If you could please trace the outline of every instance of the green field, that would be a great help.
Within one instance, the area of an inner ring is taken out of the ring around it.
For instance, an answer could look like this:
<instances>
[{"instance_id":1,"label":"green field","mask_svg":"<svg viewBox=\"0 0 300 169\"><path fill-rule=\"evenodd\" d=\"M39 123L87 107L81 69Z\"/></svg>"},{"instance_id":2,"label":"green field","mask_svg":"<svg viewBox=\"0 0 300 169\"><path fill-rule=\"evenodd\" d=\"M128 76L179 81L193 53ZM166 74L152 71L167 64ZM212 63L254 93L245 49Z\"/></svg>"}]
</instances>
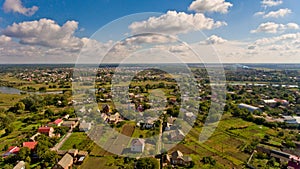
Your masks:
<instances>
[{"instance_id":1,"label":"green field","mask_svg":"<svg viewBox=\"0 0 300 169\"><path fill-rule=\"evenodd\" d=\"M88 150L93 144L87 135L83 132L73 132L70 137L66 140L60 149L63 150L67 150L75 148L82 150Z\"/></svg>"}]
</instances>

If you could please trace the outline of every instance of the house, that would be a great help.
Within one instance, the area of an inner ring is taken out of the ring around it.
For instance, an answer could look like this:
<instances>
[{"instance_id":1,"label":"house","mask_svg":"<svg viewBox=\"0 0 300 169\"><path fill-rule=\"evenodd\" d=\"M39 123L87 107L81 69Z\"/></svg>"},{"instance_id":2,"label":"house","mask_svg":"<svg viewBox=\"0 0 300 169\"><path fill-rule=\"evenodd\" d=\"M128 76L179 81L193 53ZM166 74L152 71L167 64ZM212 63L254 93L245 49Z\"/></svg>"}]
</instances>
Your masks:
<instances>
[{"instance_id":1,"label":"house","mask_svg":"<svg viewBox=\"0 0 300 169\"><path fill-rule=\"evenodd\" d=\"M154 127L155 127L155 122L157 119L158 118L153 118L149 117L148 119L147 117L145 121L141 120L139 123L139 126L142 128L146 129L150 129Z\"/></svg>"},{"instance_id":2,"label":"house","mask_svg":"<svg viewBox=\"0 0 300 169\"><path fill-rule=\"evenodd\" d=\"M54 128L52 127L45 126L47 127L40 127L38 130L39 133L44 134L50 137L53 137L54 135Z\"/></svg>"},{"instance_id":3,"label":"house","mask_svg":"<svg viewBox=\"0 0 300 169\"><path fill-rule=\"evenodd\" d=\"M73 162L73 158L70 154L66 153L63 157L53 168L54 169L68 169L72 168Z\"/></svg>"},{"instance_id":4,"label":"house","mask_svg":"<svg viewBox=\"0 0 300 169\"><path fill-rule=\"evenodd\" d=\"M74 157L76 157L78 153L78 149L69 149L68 151L68 155L69 154Z\"/></svg>"},{"instance_id":5,"label":"house","mask_svg":"<svg viewBox=\"0 0 300 169\"><path fill-rule=\"evenodd\" d=\"M107 119L108 123L113 124L114 124L118 123L121 119L120 114L118 113L113 114L115 115L110 115Z\"/></svg>"},{"instance_id":6,"label":"house","mask_svg":"<svg viewBox=\"0 0 300 169\"><path fill-rule=\"evenodd\" d=\"M271 107L275 107L277 103L274 99L270 99L266 100L263 100L264 104L265 104Z\"/></svg>"},{"instance_id":7,"label":"house","mask_svg":"<svg viewBox=\"0 0 300 169\"><path fill-rule=\"evenodd\" d=\"M176 151L174 151L171 155L171 163L174 165L180 165L189 166L192 161L191 157L187 156L184 156L183 153L178 150Z\"/></svg>"},{"instance_id":8,"label":"house","mask_svg":"<svg viewBox=\"0 0 300 169\"><path fill-rule=\"evenodd\" d=\"M75 123L79 121L81 118L77 117L73 117L75 118L69 118L68 121L74 121Z\"/></svg>"},{"instance_id":9,"label":"house","mask_svg":"<svg viewBox=\"0 0 300 169\"><path fill-rule=\"evenodd\" d=\"M73 129L75 127L76 123L75 121L64 121L62 125L63 126L65 126L71 129Z\"/></svg>"},{"instance_id":10,"label":"house","mask_svg":"<svg viewBox=\"0 0 300 169\"><path fill-rule=\"evenodd\" d=\"M282 162L288 162L290 160L291 154L286 153L281 151L275 150L271 150L271 152L270 156L275 158L276 159L277 159Z\"/></svg>"},{"instance_id":11,"label":"house","mask_svg":"<svg viewBox=\"0 0 300 169\"><path fill-rule=\"evenodd\" d=\"M263 102L267 105L268 105L272 107L274 107L279 104L285 106L286 106L290 103L286 100L285 100L274 98L275 99L263 100Z\"/></svg>"},{"instance_id":12,"label":"house","mask_svg":"<svg viewBox=\"0 0 300 169\"><path fill-rule=\"evenodd\" d=\"M300 117L298 116L282 116L284 120L285 123L289 125L299 125L300 123Z\"/></svg>"},{"instance_id":13,"label":"house","mask_svg":"<svg viewBox=\"0 0 300 169\"><path fill-rule=\"evenodd\" d=\"M260 108L246 104L242 103L238 105L238 108L242 109L246 109L251 112L257 111L261 111Z\"/></svg>"},{"instance_id":14,"label":"house","mask_svg":"<svg viewBox=\"0 0 300 169\"><path fill-rule=\"evenodd\" d=\"M1 156L4 158L5 158L11 155L15 155L18 154L19 150L20 152L20 148L17 146L10 146L6 152Z\"/></svg>"},{"instance_id":15,"label":"house","mask_svg":"<svg viewBox=\"0 0 300 169\"><path fill-rule=\"evenodd\" d=\"M172 141L179 141L183 140L185 136L183 132L182 131L178 129L179 130L171 131L169 134L169 139Z\"/></svg>"},{"instance_id":16,"label":"house","mask_svg":"<svg viewBox=\"0 0 300 169\"><path fill-rule=\"evenodd\" d=\"M85 132L90 130L92 125L90 124L92 123L88 123L84 121L82 121L79 126L79 130Z\"/></svg>"},{"instance_id":17,"label":"house","mask_svg":"<svg viewBox=\"0 0 300 169\"><path fill-rule=\"evenodd\" d=\"M78 164L82 164L84 160L85 160L88 155L88 152L86 151L79 151L77 155L78 158L77 163Z\"/></svg>"},{"instance_id":18,"label":"house","mask_svg":"<svg viewBox=\"0 0 300 169\"><path fill-rule=\"evenodd\" d=\"M57 126L61 126L63 122L63 120L61 119L56 119L54 122L55 125Z\"/></svg>"},{"instance_id":19,"label":"house","mask_svg":"<svg viewBox=\"0 0 300 169\"><path fill-rule=\"evenodd\" d=\"M193 114L195 113L190 112L186 112L184 115L184 120L188 122L194 122L196 120L197 116L195 115Z\"/></svg>"},{"instance_id":20,"label":"house","mask_svg":"<svg viewBox=\"0 0 300 169\"><path fill-rule=\"evenodd\" d=\"M164 122L163 126L165 126L164 130L165 128L165 131L167 131L171 130L173 125L174 125L174 123L176 120L176 118L175 118L171 116L172 117L168 117L166 122Z\"/></svg>"},{"instance_id":21,"label":"house","mask_svg":"<svg viewBox=\"0 0 300 169\"><path fill-rule=\"evenodd\" d=\"M16 166L15 165L13 169L25 169L25 162L23 161L19 161Z\"/></svg>"},{"instance_id":22,"label":"house","mask_svg":"<svg viewBox=\"0 0 300 169\"><path fill-rule=\"evenodd\" d=\"M23 142L23 147L27 147L28 148L32 151L34 151L38 143L39 142Z\"/></svg>"},{"instance_id":23,"label":"house","mask_svg":"<svg viewBox=\"0 0 300 169\"><path fill-rule=\"evenodd\" d=\"M290 161L289 159L287 168L290 169L300 169L300 157L294 156L292 156L294 155L290 156Z\"/></svg>"},{"instance_id":24,"label":"house","mask_svg":"<svg viewBox=\"0 0 300 169\"><path fill-rule=\"evenodd\" d=\"M131 142L131 152L140 153L142 153L144 151L145 145L145 140L140 138L138 139L133 139Z\"/></svg>"}]
</instances>

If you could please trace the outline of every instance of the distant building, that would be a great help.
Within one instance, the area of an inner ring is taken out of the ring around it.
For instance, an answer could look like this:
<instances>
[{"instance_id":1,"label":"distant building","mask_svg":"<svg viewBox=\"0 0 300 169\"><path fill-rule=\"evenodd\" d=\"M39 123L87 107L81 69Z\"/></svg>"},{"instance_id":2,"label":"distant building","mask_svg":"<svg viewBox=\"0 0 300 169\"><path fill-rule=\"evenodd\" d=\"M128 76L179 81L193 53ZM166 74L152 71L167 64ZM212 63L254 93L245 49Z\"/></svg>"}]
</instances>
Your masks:
<instances>
[{"instance_id":1,"label":"distant building","mask_svg":"<svg viewBox=\"0 0 300 169\"><path fill-rule=\"evenodd\" d=\"M54 169L67 169L72 168L73 162L73 158L70 154L66 153L63 157L53 168Z\"/></svg>"},{"instance_id":2,"label":"distant building","mask_svg":"<svg viewBox=\"0 0 300 169\"><path fill-rule=\"evenodd\" d=\"M274 107L279 103L281 105L286 106L290 103L286 100L285 100L274 98L275 99L263 100L263 101L265 104L271 106L269 107Z\"/></svg>"},{"instance_id":3,"label":"distant building","mask_svg":"<svg viewBox=\"0 0 300 169\"><path fill-rule=\"evenodd\" d=\"M291 116L282 116L284 120L285 123L288 124L298 124L297 120L295 120L297 119Z\"/></svg>"},{"instance_id":4,"label":"distant building","mask_svg":"<svg viewBox=\"0 0 300 169\"><path fill-rule=\"evenodd\" d=\"M54 128L53 127L49 127L45 126L47 127L40 127L38 130L39 133L44 134L50 137L53 137L54 135Z\"/></svg>"},{"instance_id":5,"label":"distant building","mask_svg":"<svg viewBox=\"0 0 300 169\"><path fill-rule=\"evenodd\" d=\"M238 105L238 108L242 109L246 109L251 112L257 111L261 111L260 108L246 104L242 103Z\"/></svg>"},{"instance_id":6,"label":"distant building","mask_svg":"<svg viewBox=\"0 0 300 169\"><path fill-rule=\"evenodd\" d=\"M142 153L144 151L145 145L145 141L146 140L142 139L138 138L140 139L133 139L131 143L131 152Z\"/></svg>"}]
</instances>

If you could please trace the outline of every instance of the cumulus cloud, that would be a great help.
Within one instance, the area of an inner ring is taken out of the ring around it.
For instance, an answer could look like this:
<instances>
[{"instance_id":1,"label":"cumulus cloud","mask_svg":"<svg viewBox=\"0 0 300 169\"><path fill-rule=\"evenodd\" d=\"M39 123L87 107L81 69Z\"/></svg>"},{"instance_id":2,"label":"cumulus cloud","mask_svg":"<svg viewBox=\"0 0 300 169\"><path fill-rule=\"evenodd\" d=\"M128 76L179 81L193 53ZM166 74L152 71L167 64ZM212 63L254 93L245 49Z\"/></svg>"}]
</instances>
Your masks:
<instances>
[{"instance_id":1,"label":"cumulus cloud","mask_svg":"<svg viewBox=\"0 0 300 169\"><path fill-rule=\"evenodd\" d=\"M140 33L153 33L178 34L187 33L192 31L205 30L209 30L221 27L221 26L228 25L224 22L219 21L215 21L211 18L207 18L204 14L200 13L192 14L187 14L183 12L169 11L167 13L162 15L158 17L151 17L147 20L146 21L136 22L132 23L129 27L133 34Z\"/></svg>"},{"instance_id":2,"label":"cumulus cloud","mask_svg":"<svg viewBox=\"0 0 300 169\"><path fill-rule=\"evenodd\" d=\"M4 35L1 35L0 38L0 45L4 44L11 41L11 38Z\"/></svg>"},{"instance_id":3,"label":"cumulus cloud","mask_svg":"<svg viewBox=\"0 0 300 169\"><path fill-rule=\"evenodd\" d=\"M254 44L259 45L263 45L274 44L279 42L283 43L284 42L292 42L290 43L296 42L300 40L300 33L292 33L288 34L284 34L279 36L267 38L262 38L255 41Z\"/></svg>"},{"instance_id":4,"label":"cumulus cloud","mask_svg":"<svg viewBox=\"0 0 300 169\"><path fill-rule=\"evenodd\" d=\"M224 1L226 0L194 0L189 7L189 10L202 13L207 12L212 12L227 13L229 8L233 6L234 5L229 2Z\"/></svg>"},{"instance_id":5,"label":"cumulus cloud","mask_svg":"<svg viewBox=\"0 0 300 169\"><path fill-rule=\"evenodd\" d=\"M48 19L41 19L37 21L29 21L18 23L14 23L10 26L9 26L1 32L7 36L16 38L20 39L20 43L25 44L34 45L38 45L48 47L75 47L79 48L83 45L82 40L74 36L74 34L78 27L78 22L74 21L68 21L61 26L56 23L52 20Z\"/></svg>"},{"instance_id":6,"label":"cumulus cloud","mask_svg":"<svg viewBox=\"0 0 300 169\"><path fill-rule=\"evenodd\" d=\"M273 34L286 31L287 30L295 30L299 29L299 25L295 23L289 23L285 25L284 24L280 24L272 22L265 22L267 23L263 23L259 25L257 29L253 30L251 30L251 33L261 33L259 32L266 33L271 33Z\"/></svg>"},{"instance_id":7,"label":"cumulus cloud","mask_svg":"<svg viewBox=\"0 0 300 169\"><path fill-rule=\"evenodd\" d=\"M286 8L284 9L280 9L276 11L272 11L264 15L263 18L276 18L285 17L287 15L292 13L292 11L290 9Z\"/></svg>"},{"instance_id":8,"label":"cumulus cloud","mask_svg":"<svg viewBox=\"0 0 300 169\"><path fill-rule=\"evenodd\" d=\"M147 34L142 34L135 36L130 37L124 40L126 41L122 42L127 45L139 45L144 43L148 44L152 43L156 44L161 43L168 43L175 42L177 38L173 36L168 35L164 35L149 33L145 33Z\"/></svg>"},{"instance_id":9,"label":"cumulus cloud","mask_svg":"<svg viewBox=\"0 0 300 169\"><path fill-rule=\"evenodd\" d=\"M3 3L3 8L6 13L11 12L18 13L28 16L32 16L38 9L38 7L36 6L32 6L31 8L27 8L23 6L21 0L5 0L4 5Z\"/></svg>"},{"instance_id":10,"label":"cumulus cloud","mask_svg":"<svg viewBox=\"0 0 300 169\"><path fill-rule=\"evenodd\" d=\"M281 0L262 0L261 3L262 6L264 7L268 7L277 6L283 3L283 1Z\"/></svg>"},{"instance_id":11,"label":"cumulus cloud","mask_svg":"<svg viewBox=\"0 0 300 169\"><path fill-rule=\"evenodd\" d=\"M200 42L200 44L221 44L226 42L228 41L218 36L214 35L213 35L209 37L204 41Z\"/></svg>"}]
</instances>

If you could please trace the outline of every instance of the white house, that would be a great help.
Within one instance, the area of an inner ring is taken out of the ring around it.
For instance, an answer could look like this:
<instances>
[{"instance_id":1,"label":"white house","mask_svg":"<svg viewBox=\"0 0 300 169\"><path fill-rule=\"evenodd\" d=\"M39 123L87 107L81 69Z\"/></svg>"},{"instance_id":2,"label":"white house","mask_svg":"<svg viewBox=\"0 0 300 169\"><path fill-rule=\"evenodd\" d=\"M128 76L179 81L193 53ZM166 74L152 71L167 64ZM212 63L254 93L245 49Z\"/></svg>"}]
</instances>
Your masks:
<instances>
[{"instance_id":1,"label":"white house","mask_svg":"<svg viewBox=\"0 0 300 169\"><path fill-rule=\"evenodd\" d=\"M142 153L144 151L145 145L145 140L140 138L138 139L133 139L131 143L131 152Z\"/></svg>"},{"instance_id":2,"label":"white house","mask_svg":"<svg viewBox=\"0 0 300 169\"><path fill-rule=\"evenodd\" d=\"M92 123L88 123L84 121L82 121L79 126L79 130L82 131L84 131L85 132L90 130L92 125L90 124Z\"/></svg>"}]
</instances>

